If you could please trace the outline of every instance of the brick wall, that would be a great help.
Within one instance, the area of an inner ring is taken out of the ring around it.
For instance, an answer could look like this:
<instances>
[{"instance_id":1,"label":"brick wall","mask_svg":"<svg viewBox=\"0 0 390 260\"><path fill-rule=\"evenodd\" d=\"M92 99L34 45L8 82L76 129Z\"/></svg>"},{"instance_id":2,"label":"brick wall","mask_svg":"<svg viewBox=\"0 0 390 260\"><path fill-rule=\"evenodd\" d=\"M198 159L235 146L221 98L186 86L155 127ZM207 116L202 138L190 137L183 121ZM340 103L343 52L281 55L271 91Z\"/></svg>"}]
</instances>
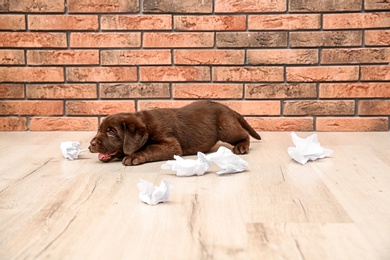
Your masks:
<instances>
[{"instance_id":1,"label":"brick wall","mask_svg":"<svg viewBox=\"0 0 390 260\"><path fill-rule=\"evenodd\" d=\"M214 0L0 0L0 130L96 130L99 122L105 115L125 111L135 111L160 107L178 107L198 99L212 99L227 104L245 116L258 131L388 131L390 110L390 2L379 0Z\"/></svg>"}]
</instances>

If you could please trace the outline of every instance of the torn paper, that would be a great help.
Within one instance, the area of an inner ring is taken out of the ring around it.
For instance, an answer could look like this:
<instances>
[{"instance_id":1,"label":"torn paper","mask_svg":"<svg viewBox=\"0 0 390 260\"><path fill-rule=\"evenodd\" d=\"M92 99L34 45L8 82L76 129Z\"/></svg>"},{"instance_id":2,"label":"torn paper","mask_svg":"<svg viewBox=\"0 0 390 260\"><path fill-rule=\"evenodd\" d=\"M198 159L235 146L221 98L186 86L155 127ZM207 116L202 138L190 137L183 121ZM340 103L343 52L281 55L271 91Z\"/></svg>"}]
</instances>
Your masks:
<instances>
[{"instance_id":1,"label":"torn paper","mask_svg":"<svg viewBox=\"0 0 390 260\"><path fill-rule=\"evenodd\" d=\"M222 174L235 173L241 172L247 169L249 165L249 163L244 160L240 157L232 152L231 150L225 147L221 146L215 153L211 153L205 157L211 162L213 162L218 165L218 167L222 169L216 173L218 174Z\"/></svg>"},{"instance_id":2,"label":"torn paper","mask_svg":"<svg viewBox=\"0 0 390 260\"><path fill-rule=\"evenodd\" d=\"M176 160L170 160L161 166L162 169L175 171L177 172L177 176L182 176L203 175L211 166L211 162L207 159L206 155L200 152L198 152L198 159L194 160L195 159L183 159L182 157L175 155L174 158Z\"/></svg>"},{"instance_id":3,"label":"torn paper","mask_svg":"<svg viewBox=\"0 0 390 260\"><path fill-rule=\"evenodd\" d=\"M155 204L166 202L169 198L171 192L172 186L168 181L162 180L159 186L155 186L151 183L141 179L137 186L140 192L139 197L141 201L150 205L157 205Z\"/></svg>"},{"instance_id":4,"label":"torn paper","mask_svg":"<svg viewBox=\"0 0 390 260\"><path fill-rule=\"evenodd\" d=\"M67 141L65 142L61 142L60 147L61 151L63 155L66 159L73 160L78 159L79 154L82 152L87 151L87 149L80 149L80 144L79 142Z\"/></svg>"},{"instance_id":5,"label":"torn paper","mask_svg":"<svg viewBox=\"0 0 390 260\"><path fill-rule=\"evenodd\" d=\"M176 171L176 176L184 176L203 175L211 166L212 161L222 169L216 173L221 174L236 173L241 172L247 169L249 165L245 160L236 155L229 149L225 147L221 146L215 153L211 153L207 155L201 152L197 153L198 158L196 160L192 159L184 159L179 156L174 156L174 160L170 160L161 166L162 169Z\"/></svg>"},{"instance_id":6,"label":"torn paper","mask_svg":"<svg viewBox=\"0 0 390 260\"><path fill-rule=\"evenodd\" d=\"M313 134L306 138L301 138L297 136L295 132L292 132L291 135L295 147L289 147L287 151L292 158L299 163L304 164L309 160L314 160L318 159L323 158L332 154L333 152L332 150L321 147L320 143L319 143L317 138L317 134Z\"/></svg>"}]
</instances>

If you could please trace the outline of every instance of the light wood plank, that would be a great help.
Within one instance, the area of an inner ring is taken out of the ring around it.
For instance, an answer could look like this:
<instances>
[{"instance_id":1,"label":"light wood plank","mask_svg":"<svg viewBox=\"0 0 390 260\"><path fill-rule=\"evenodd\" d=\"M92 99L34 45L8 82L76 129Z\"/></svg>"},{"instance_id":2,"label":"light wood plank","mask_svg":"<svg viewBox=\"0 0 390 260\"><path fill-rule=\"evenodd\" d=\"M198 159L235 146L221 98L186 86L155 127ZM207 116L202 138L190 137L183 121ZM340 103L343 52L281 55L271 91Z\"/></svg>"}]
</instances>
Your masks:
<instances>
[{"instance_id":1,"label":"light wood plank","mask_svg":"<svg viewBox=\"0 0 390 260\"><path fill-rule=\"evenodd\" d=\"M159 169L163 161L125 168L120 162L104 163L98 162L96 154L82 153L80 159L75 161L64 160L58 147L61 141L80 141L85 149L94 132L5 132L0 135L0 259L350 259L389 259L390 253L390 133L318 133L320 142L326 147L334 150L332 157L301 165L295 162L287 155L287 148L292 145L290 133L261 133L263 141L253 141L250 154L241 156L250 163L249 171L222 177L212 173L197 177L176 177L174 173ZM136 185L141 178L157 184L163 179L170 181L174 187L170 201L153 207L140 202ZM312 133L299 133L301 137Z\"/></svg>"}]
</instances>

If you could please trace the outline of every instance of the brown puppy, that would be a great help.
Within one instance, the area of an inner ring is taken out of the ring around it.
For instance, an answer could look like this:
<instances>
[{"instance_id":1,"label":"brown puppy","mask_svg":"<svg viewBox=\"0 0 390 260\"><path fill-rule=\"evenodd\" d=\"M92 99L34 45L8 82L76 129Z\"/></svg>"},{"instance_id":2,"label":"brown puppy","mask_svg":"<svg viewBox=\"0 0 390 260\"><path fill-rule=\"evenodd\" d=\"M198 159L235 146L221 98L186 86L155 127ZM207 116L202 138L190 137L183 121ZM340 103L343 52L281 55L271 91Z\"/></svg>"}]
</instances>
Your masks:
<instances>
[{"instance_id":1,"label":"brown puppy","mask_svg":"<svg viewBox=\"0 0 390 260\"><path fill-rule=\"evenodd\" d=\"M91 140L89 150L94 153L99 153L98 157L100 161L107 162L115 158L122 159L123 165L136 165L148 162L173 159L173 155L192 155L198 152L208 152L219 140L234 145L233 152L237 154L244 154L249 152L250 139L249 134L258 140L262 139L245 120L241 115L222 104L209 101L198 101L178 109L158 109L133 113L122 113L109 116L102 122L96 136Z\"/></svg>"}]
</instances>

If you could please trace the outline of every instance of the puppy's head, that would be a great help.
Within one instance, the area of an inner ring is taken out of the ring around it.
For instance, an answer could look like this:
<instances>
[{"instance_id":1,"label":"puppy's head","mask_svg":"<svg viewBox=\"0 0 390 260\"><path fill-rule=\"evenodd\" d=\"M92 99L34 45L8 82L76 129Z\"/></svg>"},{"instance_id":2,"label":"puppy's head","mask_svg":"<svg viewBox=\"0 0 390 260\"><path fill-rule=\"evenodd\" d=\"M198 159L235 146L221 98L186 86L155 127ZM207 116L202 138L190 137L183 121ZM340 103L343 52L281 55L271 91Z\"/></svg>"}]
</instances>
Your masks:
<instances>
[{"instance_id":1,"label":"puppy's head","mask_svg":"<svg viewBox=\"0 0 390 260\"><path fill-rule=\"evenodd\" d=\"M90 143L89 150L93 153L99 153L98 158L100 161L107 162L117 158L120 159L127 155L131 155L142 147L146 143L148 136L146 126L141 119L133 114L115 114L104 119L99 128L97 133Z\"/></svg>"}]
</instances>

